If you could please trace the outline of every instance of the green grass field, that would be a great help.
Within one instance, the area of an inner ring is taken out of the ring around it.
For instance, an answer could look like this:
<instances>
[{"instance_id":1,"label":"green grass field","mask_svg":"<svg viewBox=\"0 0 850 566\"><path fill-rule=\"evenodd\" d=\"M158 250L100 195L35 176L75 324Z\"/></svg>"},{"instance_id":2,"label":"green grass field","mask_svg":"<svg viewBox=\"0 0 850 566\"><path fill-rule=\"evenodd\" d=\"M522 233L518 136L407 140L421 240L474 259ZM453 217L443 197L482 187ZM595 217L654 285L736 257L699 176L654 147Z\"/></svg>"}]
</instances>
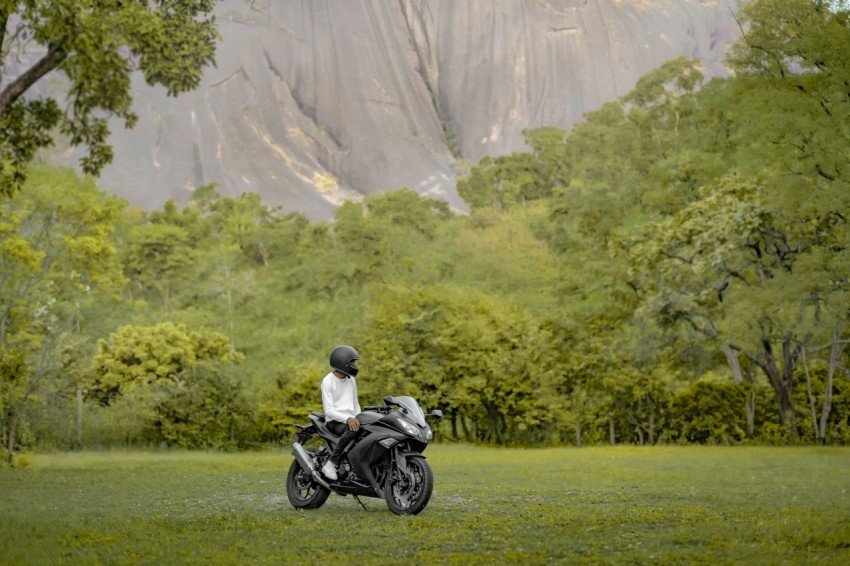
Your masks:
<instances>
[{"instance_id":1,"label":"green grass field","mask_svg":"<svg viewBox=\"0 0 850 566\"><path fill-rule=\"evenodd\" d=\"M429 507L418 517L402 517L391 514L382 500L364 498L365 512L353 498L332 495L322 509L302 512L290 507L284 489L285 475L292 458L287 451L235 454L180 452L103 452L32 455L29 468L0 469L0 564L101 564L238 563L357 564L399 563L530 564L542 563L719 564L850 564L850 448L711 448L705 447L601 448L525 450L435 444L427 452L437 483Z\"/></svg>"}]
</instances>

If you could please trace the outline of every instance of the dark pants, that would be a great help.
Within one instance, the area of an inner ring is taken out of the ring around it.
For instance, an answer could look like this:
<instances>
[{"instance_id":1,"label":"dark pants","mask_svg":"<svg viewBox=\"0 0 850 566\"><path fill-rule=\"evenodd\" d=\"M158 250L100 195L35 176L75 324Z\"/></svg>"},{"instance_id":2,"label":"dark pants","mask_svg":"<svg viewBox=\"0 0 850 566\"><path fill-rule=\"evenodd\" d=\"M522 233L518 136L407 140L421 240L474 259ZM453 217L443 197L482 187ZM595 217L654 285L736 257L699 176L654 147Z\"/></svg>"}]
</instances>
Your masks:
<instances>
[{"instance_id":1,"label":"dark pants","mask_svg":"<svg viewBox=\"0 0 850 566\"><path fill-rule=\"evenodd\" d=\"M334 434L341 435L336 447L330 458L330 460L334 466L338 466L342 458L345 449L357 435L359 431L351 431L346 423L344 423L337 421L328 421L327 426Z\"/></svg>"}]
</instances>

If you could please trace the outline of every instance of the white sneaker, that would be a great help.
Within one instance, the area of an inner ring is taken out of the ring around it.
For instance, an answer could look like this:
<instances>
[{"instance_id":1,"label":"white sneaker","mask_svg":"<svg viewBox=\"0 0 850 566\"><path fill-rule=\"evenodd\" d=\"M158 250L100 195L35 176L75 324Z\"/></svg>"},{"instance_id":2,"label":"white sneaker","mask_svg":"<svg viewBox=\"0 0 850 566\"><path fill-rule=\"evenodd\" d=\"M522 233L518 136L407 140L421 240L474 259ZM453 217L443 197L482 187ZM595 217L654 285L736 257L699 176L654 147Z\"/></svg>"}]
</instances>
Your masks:
<instances>
[{"instance_id":1,"label":"white sneaker","mask_svg":"<svg viewBox=\"0 0 850 566\"><path fill-rule=\"evenodd\" d=\"M329 459L324 465L321 470L324 476L332 480L337 480L338 476L336 470L336 468L332 462Z\"/></svg>"}]
</instances>

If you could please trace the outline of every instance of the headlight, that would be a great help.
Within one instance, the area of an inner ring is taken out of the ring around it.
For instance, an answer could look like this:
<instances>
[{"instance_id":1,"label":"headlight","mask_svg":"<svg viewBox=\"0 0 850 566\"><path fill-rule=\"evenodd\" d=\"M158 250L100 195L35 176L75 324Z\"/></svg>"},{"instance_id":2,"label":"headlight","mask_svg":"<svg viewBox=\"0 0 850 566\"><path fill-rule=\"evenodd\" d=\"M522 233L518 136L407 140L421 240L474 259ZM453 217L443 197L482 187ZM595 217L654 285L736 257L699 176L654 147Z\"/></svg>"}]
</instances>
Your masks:
<instances>
[{"instance_id":1,"label":"headlight","mask_svg":"<svg viewBox=\"0 0 850 566\"><path fill-rule=\"evenodd\" d=\"M426 440L430 441L432 439L433 435L433 434L430 428L428 428L427 430L426 428L425 436Z\"/></svg>"},{"instance_id":2,"label":"headlight","mask_svg":"<svg viewBox=\"0 0 850 566\"><path fill-rule=\"evenodd\" d=\"M409 423L405 420L399 417L398 421L405 432L415 437L419 437L420 433L418 429Z\"/></svg>"}]
</instances>

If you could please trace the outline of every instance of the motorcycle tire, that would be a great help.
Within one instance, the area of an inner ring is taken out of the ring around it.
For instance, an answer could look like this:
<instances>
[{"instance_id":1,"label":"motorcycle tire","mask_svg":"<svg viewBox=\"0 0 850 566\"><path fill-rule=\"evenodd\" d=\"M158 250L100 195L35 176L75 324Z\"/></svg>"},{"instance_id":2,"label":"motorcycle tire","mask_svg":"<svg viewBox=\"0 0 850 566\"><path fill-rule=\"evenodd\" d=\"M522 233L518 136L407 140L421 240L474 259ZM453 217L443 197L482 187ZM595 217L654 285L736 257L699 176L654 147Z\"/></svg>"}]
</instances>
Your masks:
<instances>
[{"instance_id":1,"label":"motorcycle tire","mask_svg":"<svg viewBox=\"0 0 850 566\"><path fill-rule=\"evenodd\" d=\"M407 474L399 474L398 470L391 471L384 486L384 492L385 500L390 510L397 515L415 515L424 510L431 497L434 483L432 470L424 457L416 457L408 456L406 460L407 464Z\"/></svg>"},{"instance_id":2,"label":"motorcycle tire","mask_svg":"<svg viewBox=\"0 0 850 566\"><path fill-rule=\"evenodd\" d=\"M309 472L305 471L297 460L293 460L287 475L286 486L287 496L291 504L298 509L316 509L322 506L328 498L331 493L327 489L315 482Z\"/></svg>"}]
</instances>

